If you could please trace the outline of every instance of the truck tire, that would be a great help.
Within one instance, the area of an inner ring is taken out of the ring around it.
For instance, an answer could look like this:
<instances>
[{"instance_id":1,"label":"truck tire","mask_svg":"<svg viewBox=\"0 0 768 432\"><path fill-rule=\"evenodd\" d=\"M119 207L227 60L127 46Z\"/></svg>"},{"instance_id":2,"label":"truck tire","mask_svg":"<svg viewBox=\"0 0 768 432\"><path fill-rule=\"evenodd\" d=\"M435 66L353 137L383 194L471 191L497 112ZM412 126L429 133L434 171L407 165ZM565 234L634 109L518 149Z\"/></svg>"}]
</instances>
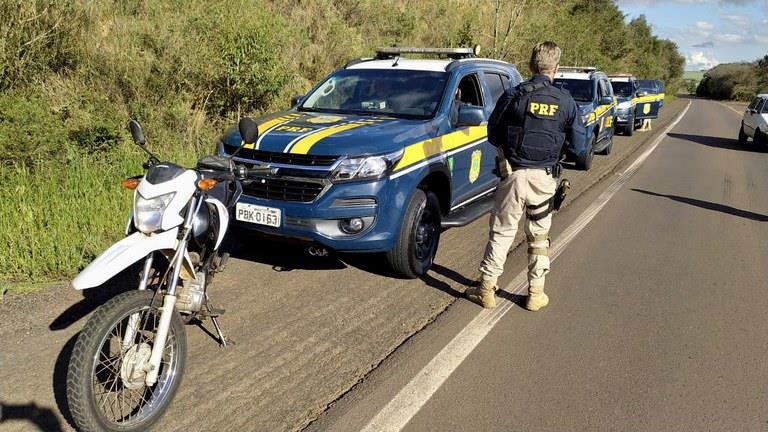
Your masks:
<instances>
[{"instance_id":1,"label":"truck tire","mask_svg":"<svg viewBox=\"0 0 768 432\"><path fill-rule=\"evenodd\" d=\"M577 168L581 170L589 170L592 164L594 153L595 136L592 135L587 145L587 148L584 154L578 157L577 156L576 164Z\"/></svg>"},{"instance_id":2,"label":"truck tire","mask_svg":"<svg viewBox=\"0 0 768 432\"><path fill-rule=\"evenodd\" d=\"M613 143L613 134L611 133L606 139L608 140L608 144L605 147L600 153L602 155L606 155L606 156L611 154Z\"/></svg>"},{"instance_id":3,"label":"truck tire","mask_svg":"<svg viewBox=\"0 0 768 432\"><path fill-rule=\"evenodd\" d=\"M439 241L441 226L441 217L439 201L433 192L417 189L413 195L407 207L394 248L387 252L387 259L392 269L403 277L411 279L417 278L425 273L433 264Z\"/></svg>"},{"instance_id":4,"label":"truck tire","mask_svg":"<svg viewBox=\"0 0 768 432\"><path fill-rule=\"evenodd\" d=\"M624 126L623 130L623 134L626 136L632 136L634 132L634 118L632 118L628 123L628 124Z\"/></svg>"}]
</instances>

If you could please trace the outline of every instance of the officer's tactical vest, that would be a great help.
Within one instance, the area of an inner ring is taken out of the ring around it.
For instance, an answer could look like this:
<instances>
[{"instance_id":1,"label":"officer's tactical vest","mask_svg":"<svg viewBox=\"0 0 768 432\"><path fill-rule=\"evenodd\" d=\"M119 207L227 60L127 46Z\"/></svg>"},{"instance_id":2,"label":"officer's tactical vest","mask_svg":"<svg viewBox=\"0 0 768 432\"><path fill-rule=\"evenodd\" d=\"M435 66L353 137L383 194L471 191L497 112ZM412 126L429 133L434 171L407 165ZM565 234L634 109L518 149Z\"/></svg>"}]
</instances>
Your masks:
<instances>
[{"instance_id":1,"label":"officer's tactical vest","mask_svg":"<svg viewBox=\"0 0 768 432\"><path fill-rule=\"evenodd\" d=\"M502 148L505 156L513 166L532 167L552 167L558 162L562 146L565 140L564 125L566 116L559 91L543 91L552 87L549 81L535 83L526 82L519 85L506 99L502 98L495 108L488 122L488 136L491 144Z\"/></svg>"}]
</instances>

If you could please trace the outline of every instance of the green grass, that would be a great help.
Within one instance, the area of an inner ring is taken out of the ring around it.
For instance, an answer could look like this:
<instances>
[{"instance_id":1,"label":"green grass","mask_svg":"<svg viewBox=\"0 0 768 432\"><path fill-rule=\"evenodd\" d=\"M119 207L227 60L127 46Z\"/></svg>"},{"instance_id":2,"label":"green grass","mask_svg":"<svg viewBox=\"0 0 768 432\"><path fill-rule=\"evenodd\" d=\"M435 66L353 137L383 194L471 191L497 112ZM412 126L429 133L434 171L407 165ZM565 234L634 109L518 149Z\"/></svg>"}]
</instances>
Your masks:
<instances>
[{"instance_id":1,"label":"green grass","mask_svg":"<svg viewBox=\"0 0 768 432\"><path fill-rule=\"evenodd\" d=\"M683 75L682 79L692 79L697 81L697 82L701 80L703 77L705 72L703 71L685 71Z\"/></svg>"},{"instance_id":2,"label":"green grass","mask_svg":"<svg viewBox=\"0 0 768 432\"><path fill-rule=\"evenodd\" d=\"M138 149L123 144L107 156L103 155L77 157L65 164L52 162L35 166L34 170L17 165L6 165L0 169L0 178L3 182L0 195L0 246L5 251L0 256L0 266L3 270L1 281L10 286L9 292L32 291L43 282L60 281L63 276L73 275L113 242L121 238L132 202L132 192L122 189L119 183L123 178L143 173L142 162L146 159ZM178 152L169 156L175 162L190 164L195 158L194 152Z\"/></svg>"}]
</instances>

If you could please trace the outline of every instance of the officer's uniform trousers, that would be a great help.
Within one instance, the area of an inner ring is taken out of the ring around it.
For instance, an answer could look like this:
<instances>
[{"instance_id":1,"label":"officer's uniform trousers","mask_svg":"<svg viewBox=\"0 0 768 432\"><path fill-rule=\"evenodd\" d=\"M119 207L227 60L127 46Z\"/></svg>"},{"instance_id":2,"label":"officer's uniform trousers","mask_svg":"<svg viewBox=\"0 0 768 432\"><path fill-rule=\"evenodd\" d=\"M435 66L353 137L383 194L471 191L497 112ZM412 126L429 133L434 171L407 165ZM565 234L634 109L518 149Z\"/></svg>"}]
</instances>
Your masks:
<instances>
[{"instance_id":1,"label":"officer's uniform trousers","mask_svg":"<svg viewBox=\"0 0 768 432\"><path fill-rule=\"evenodd\" d=\"M489 240L480 269L483 279L496 281L503 271L508 252L514 240L520 220L526 212L530 215L536 215L548 211L546 216L537 220L527 220L525 227L529 249L528 281L530 287L543 289L545 277L551 267L548 254L549 244L548 234L551 226L552 214L549 210L549 205L542 205L554 196L558 183L545 169L521 168L513 168L511 174L500 182L495 193L495 205L490 221L490 229Z\"/></svg>"}]
</instances>

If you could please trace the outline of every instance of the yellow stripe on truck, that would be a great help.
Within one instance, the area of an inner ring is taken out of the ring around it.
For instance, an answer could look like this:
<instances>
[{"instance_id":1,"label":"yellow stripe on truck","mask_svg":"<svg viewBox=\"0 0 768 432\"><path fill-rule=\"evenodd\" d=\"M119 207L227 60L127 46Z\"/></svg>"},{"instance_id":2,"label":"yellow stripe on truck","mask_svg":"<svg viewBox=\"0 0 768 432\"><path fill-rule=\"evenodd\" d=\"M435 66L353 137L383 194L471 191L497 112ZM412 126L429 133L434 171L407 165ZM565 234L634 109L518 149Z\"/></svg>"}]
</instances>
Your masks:
<instances>
[{"instance_id":1,"label":"yellow stripe on truck","mask_svg":"<svg viewBox=\"0 0 768 432\"><path fill-rule=\"evenodd\" d=\"M309 151L315 144L323 139L338 133L364 126L374 124L384 120L382 119L371 119L367 120L359 120L322 129L310 134L296 142L288 152L294 154L308 154Z\"/></svg>"},{"instance_id":2,"label":"yellow stripe on truck","mask_svg":"<svg viewBox=\"0 0 768 432\"><path fill-rule=\"evenodd\" d=\"M283 123L286 123L297 118L301 116L301 114L293 113L295 114L289 114L272 119L257 125L259 137L267 131L273 127ZM251 144L246 144L242 147L249 149L254 149L254 143L249 143Z\"/></svg>"},{"instance_id":3,"label":"yellow stripe on truck","mask_svg":"<svg viewBox=\"0 0 768 432\"><path fill-rule=\"evenodd\" d=\"M632 102L636 104L636 103L653 102L661 100L665 97L664 96L663 94L650 94L652 95L648 95L641 97L636 97L632 99Z\"/></svg>"},{"instance_id":4,"label":"yellow stripe on truck","mask_svg":"<svg viewBox=\"0 0 768 432\"><path fill-rule=\"evenodd\" d=\"M596 121L604 114L616 105L611 104L609 105L603 105L598 107L593 111L587 114L587 120L584 125L590 125Z\"/></svg>"},{"instance_id":5,"label":"yellow stripe on truck","mask_svg":"<svg viewBox=\"0 0 768 432\"><path fill-rule=\"evenodd\" d=\"M467 144L483 139L487 136L487 126L483 125L481 126L474 126L462 129L443 135L412 144L405 148L403 156L392 171L397 171L427 159L435 155L455 149Z\"/></svg>"}]
</instances>

